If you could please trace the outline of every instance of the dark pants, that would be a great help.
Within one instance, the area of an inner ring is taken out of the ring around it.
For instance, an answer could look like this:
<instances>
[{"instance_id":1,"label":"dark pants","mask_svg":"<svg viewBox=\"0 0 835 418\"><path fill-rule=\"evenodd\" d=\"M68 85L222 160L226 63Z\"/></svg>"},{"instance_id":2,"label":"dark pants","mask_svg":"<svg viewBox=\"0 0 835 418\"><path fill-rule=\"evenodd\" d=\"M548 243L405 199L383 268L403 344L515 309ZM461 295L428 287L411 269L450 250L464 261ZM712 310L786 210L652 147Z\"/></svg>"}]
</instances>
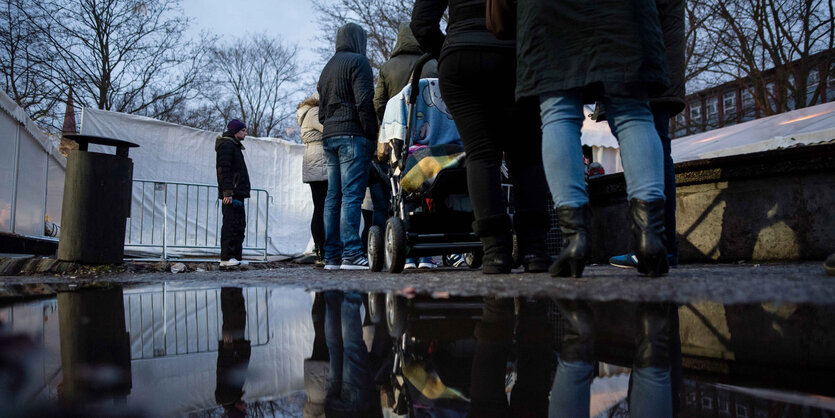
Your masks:
<instances>
[{"instance_id":1,"label":"dark pants","mask_svg":"<svg viewBox=\"0 0 835 418\"><path fill-rule=\"evenodd\" d=\"M228 260L231 258L242 259L242 249L246 226L246 217L244 205L236 206L232 204L222 204L222 210L223 222L221 230L221 260ZM238 201L243 202L243 198Z\"/></svg>"},{"instance_id":2,"label":"dark pants","mask_svg":"<svg viewBox=\"0 0 835 418\"><path fill-rule=\"evenodd\" d=\"M327 181L318 181L308 183L310 187L314 206L313 216L312 217L310 226L312 236L314 240L314 244L317 249L323 250L325 240L324 217L324 207L328 184Z\"/></svg>"},{"instance_id":3,"label":"dark pants","mask_svg":"<svg viewBox=\"0 0 835 418\"><path fill-rule=\"evenodd\" d=\"M510 171L515 192L515 210L546 211L547 188L541 154L541 132L538 103L526 101L517 105L515 99L515 54L513 50L458 50L449 52L440 63L440 86L444 101L453 116L467 155L467 172L469 193L476 220L493 217L507 213L501 185L500 169L503 157Z\"/></svg>"},{"instance_id":4,"label":"dark pants","mask_svg":"<svg viewBox=\"0 0 835 418\"><path fill-rule=\"evenodd\" d=\"M661 140L662 144L664 159L664 183L665 205L665 238L668 254L673 254L677 262L678 252L678 243L676 237L676 186L674 162L671 155L671 139L669 133L669 128L670 116L669 111L657 109L653 109L653 118L655 123L655 127Z\"/></svg>"}]
</instances>

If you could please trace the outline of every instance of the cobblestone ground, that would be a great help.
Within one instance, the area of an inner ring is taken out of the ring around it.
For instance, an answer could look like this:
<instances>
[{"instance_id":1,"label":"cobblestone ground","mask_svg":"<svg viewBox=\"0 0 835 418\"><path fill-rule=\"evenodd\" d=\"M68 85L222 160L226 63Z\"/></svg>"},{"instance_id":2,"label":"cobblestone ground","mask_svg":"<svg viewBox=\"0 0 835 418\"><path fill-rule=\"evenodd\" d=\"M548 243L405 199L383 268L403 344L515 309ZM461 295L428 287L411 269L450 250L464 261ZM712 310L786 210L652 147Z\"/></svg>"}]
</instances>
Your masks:
<instances>
[{"instance_id":1,"label":"cobblestone ground","mask_svg":"<svg viewBox=\"0 0 835 418\"><path fill-rule=\"evenodd\" d=\"M821 263L704 265L683 265L662 278L650 278L638 275L635 270L593 265L586 268L583 279L553 278L545 274L526 274L519 270L511 274L487 276L480 272L463 269L441 268L434 270L407 271L401 274L318 270L309 265L278 263L267 269L191 272L173 274L168 272L104 274L97 277L66 276L0 276L0 296L28 296L52 293L73 288L104 286L110 284L146 284L163 282L179 286L232 285L284 286L312 290L352 290L378 292L394 291L411 288L418 294L442 292L460 296L476 295L553 297L597 301L662 301L682 303L705 301L733 304L771 302L780 303L801 303L823 305L835 303L835 277L826 276Z\"/></svg>"}]
</instances>

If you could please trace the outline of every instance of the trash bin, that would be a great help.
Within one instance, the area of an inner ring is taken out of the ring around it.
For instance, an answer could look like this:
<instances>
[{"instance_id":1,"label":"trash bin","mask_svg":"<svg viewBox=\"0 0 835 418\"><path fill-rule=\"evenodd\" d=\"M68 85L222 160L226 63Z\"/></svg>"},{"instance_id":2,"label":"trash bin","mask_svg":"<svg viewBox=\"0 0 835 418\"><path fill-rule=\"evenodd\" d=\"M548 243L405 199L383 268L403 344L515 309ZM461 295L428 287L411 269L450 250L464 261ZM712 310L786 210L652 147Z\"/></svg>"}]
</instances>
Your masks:
<instances>
[{"instance_id":1,"label":"trash bin","mask_svg":"<svg viewBox=\"0 0 835 418\"><path fill-rule=\"evenodd\" d=\"M117 264L122 262L127 219L130 215L133 165L132 160L128 156L129 147L139 147L135 143L108 138L84 135L66 135L79 144L79 149L70 152L67 162L62 211L62 224L58 250L58 260L95 264ZM116 147L116 155L87 151L89 143Z\"/></svg>"}]
</instances>

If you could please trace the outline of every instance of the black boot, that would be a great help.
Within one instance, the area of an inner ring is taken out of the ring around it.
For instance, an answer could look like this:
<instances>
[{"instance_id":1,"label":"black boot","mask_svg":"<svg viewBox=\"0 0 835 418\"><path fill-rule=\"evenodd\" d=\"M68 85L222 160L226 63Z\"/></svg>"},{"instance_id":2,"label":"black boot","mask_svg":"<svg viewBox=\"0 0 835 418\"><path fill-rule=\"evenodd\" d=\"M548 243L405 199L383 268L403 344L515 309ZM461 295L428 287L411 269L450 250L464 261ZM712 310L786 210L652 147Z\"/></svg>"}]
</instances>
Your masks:
<instances>
[{"instance_id":1,"label":"black boot","mask_svg":"<svg viewBox=\"0 0 835 418\"><path fill-rule=\"evenodd\" d=\"M512 243L511 224L509 216L505 214L477 220L473 223L473 229L475 233L480 239L483 245L484 256L482 274L505 274L510 273L512 266Z\"/></svg>"},{"instance_id":2,"label":"black boot","mask_svg":"<svg viewBox=\"0 0 835 418\"><path fill-rule=\"evenodd\" d=\"M635 337L636 349L633 367L639 368L654 367L665 369L670 368L670 354L669 350L670 340L670 305L662 303L639 303L636 310L636 333Z\"/></svg>"},{"instance_id":3,"label":"black boot","mask_svg":"<svg viewBox=\"0 0 835 418\"><path fill-rule=\"evenodd\" d=\"M558 207L557 211L562 237L563 248L558 258L548 270L552 277L582 277L583 270L590 251L590 234L591 212L588 204L578 207Z\"/></svg>"},{"instance_id":4,"label":"black boot","mask_svg":"<svg viewBox=\"0 0 835 418\"><path fill-rule=\"evenodd\" d=\"M546 272L551 263L551 259L548 253L546 245L547 232L550 228L548 216L544 210L520 210L515 213L513 220L517 239L519 260L523 266L526 272Z\"/></svg>"},{"instance_id":5,"label":"black boot","mask_svg":"<svg viewBox=\"0 0 835 418\"><path fill-rule=\"evenodd\" d=\"M323 253L324 255L323 248L317 247L315 249L315 255L314 266L317 268L323 268L325 264L324 263Z\"/></svg>"},{"instance_id":6,"label":"black boot","mask_svg":"<svg viewBox=\"0 0 835 418\"><path fill-rule=\"evenodd\" d=\"M668 273L667 253L664 241L664 201L660 199L649 202L633 198L630 202L630 212L632 219L632 229L636 255L638 260L637 267L638 271L652 277Z\"/></svg>"}]
</instances>

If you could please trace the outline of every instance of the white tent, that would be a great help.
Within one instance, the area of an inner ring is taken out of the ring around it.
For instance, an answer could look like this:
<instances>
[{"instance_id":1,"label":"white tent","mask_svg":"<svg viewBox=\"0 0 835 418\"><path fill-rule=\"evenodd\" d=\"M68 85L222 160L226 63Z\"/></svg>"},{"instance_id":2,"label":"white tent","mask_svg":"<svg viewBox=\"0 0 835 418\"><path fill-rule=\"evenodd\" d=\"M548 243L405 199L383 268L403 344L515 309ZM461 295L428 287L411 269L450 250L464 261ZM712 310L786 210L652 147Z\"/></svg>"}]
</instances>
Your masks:
<instances>
[{"instance_id":1,"label":"white tent","mask_svg":"<svg viewBox=\"0 0 835 418\"><path fill-rule=\"evenodd\" d=\"M820 144L835 140L835 101L738 124L677 139L672 142L672 155L675 162L679 162L788 148L795 146Z\"/></svg>"},{"instance_id":2,"label":"white tent","mask_svg":"<svg viewBox=\"0 0 835 418\"><path fill-rule=\"evenodd\" d=\"M195 129L140 116L83 108L81 134L103 136L138 143L140 148L132 148L129 155L134 164L133 179L144 180L216 185L215 142L218 133ZM264 219L269 210L269 225L258 225L258 233L267 232L267 252L272 255L278 254L293 255L303 253L311 239L309 225L313 207L309 187L301 181L304 146L281 139L246 137L244 153L253 189L266 189L270 196L269 202L263 202L256 208L250 198L251 209L247 219ZM204 225L195 225L191 232L201 236L205 234L207 243L217 243L216 219L212 218ZM196 196L195 211L198 216L203 209L213 211L216 207L217 196L206 196L205 192ZM143 206L154 205L154 213L162 213L162 199L142 199L143 192L134 188L134 202L141 201ZM186 216L174 218L169 208L167 220L169 240L173 225L187 224ZM148 227L135 223L129 227L129 235L138 233L147 234ZM113 148L95 147L91 145L90 151L113 153ZM193 225L196 214L190 212L187 217ZM188 249L181 252L201 254L206 252ZM161 228L157 225L156 236L161 235ZM248 225L247 235L250 235L252 225ZM160 249L150 249L158 254ZM155 193L147 190L143 194Z\"/></svg>"},{"instance_id":3,"label":"white tent","mask_svg":"<svg viewBox=\"0 0 835 418\"><path fill-rule=\"evenodd\" d=\"M45 221L47 217L51 223L60 224L66 161L58 150L56 140L44 134L17 104L0 90L0 159L0 232L29 236L43 237L45 233Z\"/></svg>"},{"instance_id":4,"label":"white tent","mask_svg":"<svg viewBox=\"0 0 835 418\"><path fill-rule=\"evenodd\" d=\"M592 147L593 161L598 162L603 166L606 174L609 174L623 171L622 163L620 158L618 141L611 131L607 122L595 122L590 117L594 108L590 106L584 106L584 120L581 132L581 139L582 145Z\"/></svg>"}]
</instances>

